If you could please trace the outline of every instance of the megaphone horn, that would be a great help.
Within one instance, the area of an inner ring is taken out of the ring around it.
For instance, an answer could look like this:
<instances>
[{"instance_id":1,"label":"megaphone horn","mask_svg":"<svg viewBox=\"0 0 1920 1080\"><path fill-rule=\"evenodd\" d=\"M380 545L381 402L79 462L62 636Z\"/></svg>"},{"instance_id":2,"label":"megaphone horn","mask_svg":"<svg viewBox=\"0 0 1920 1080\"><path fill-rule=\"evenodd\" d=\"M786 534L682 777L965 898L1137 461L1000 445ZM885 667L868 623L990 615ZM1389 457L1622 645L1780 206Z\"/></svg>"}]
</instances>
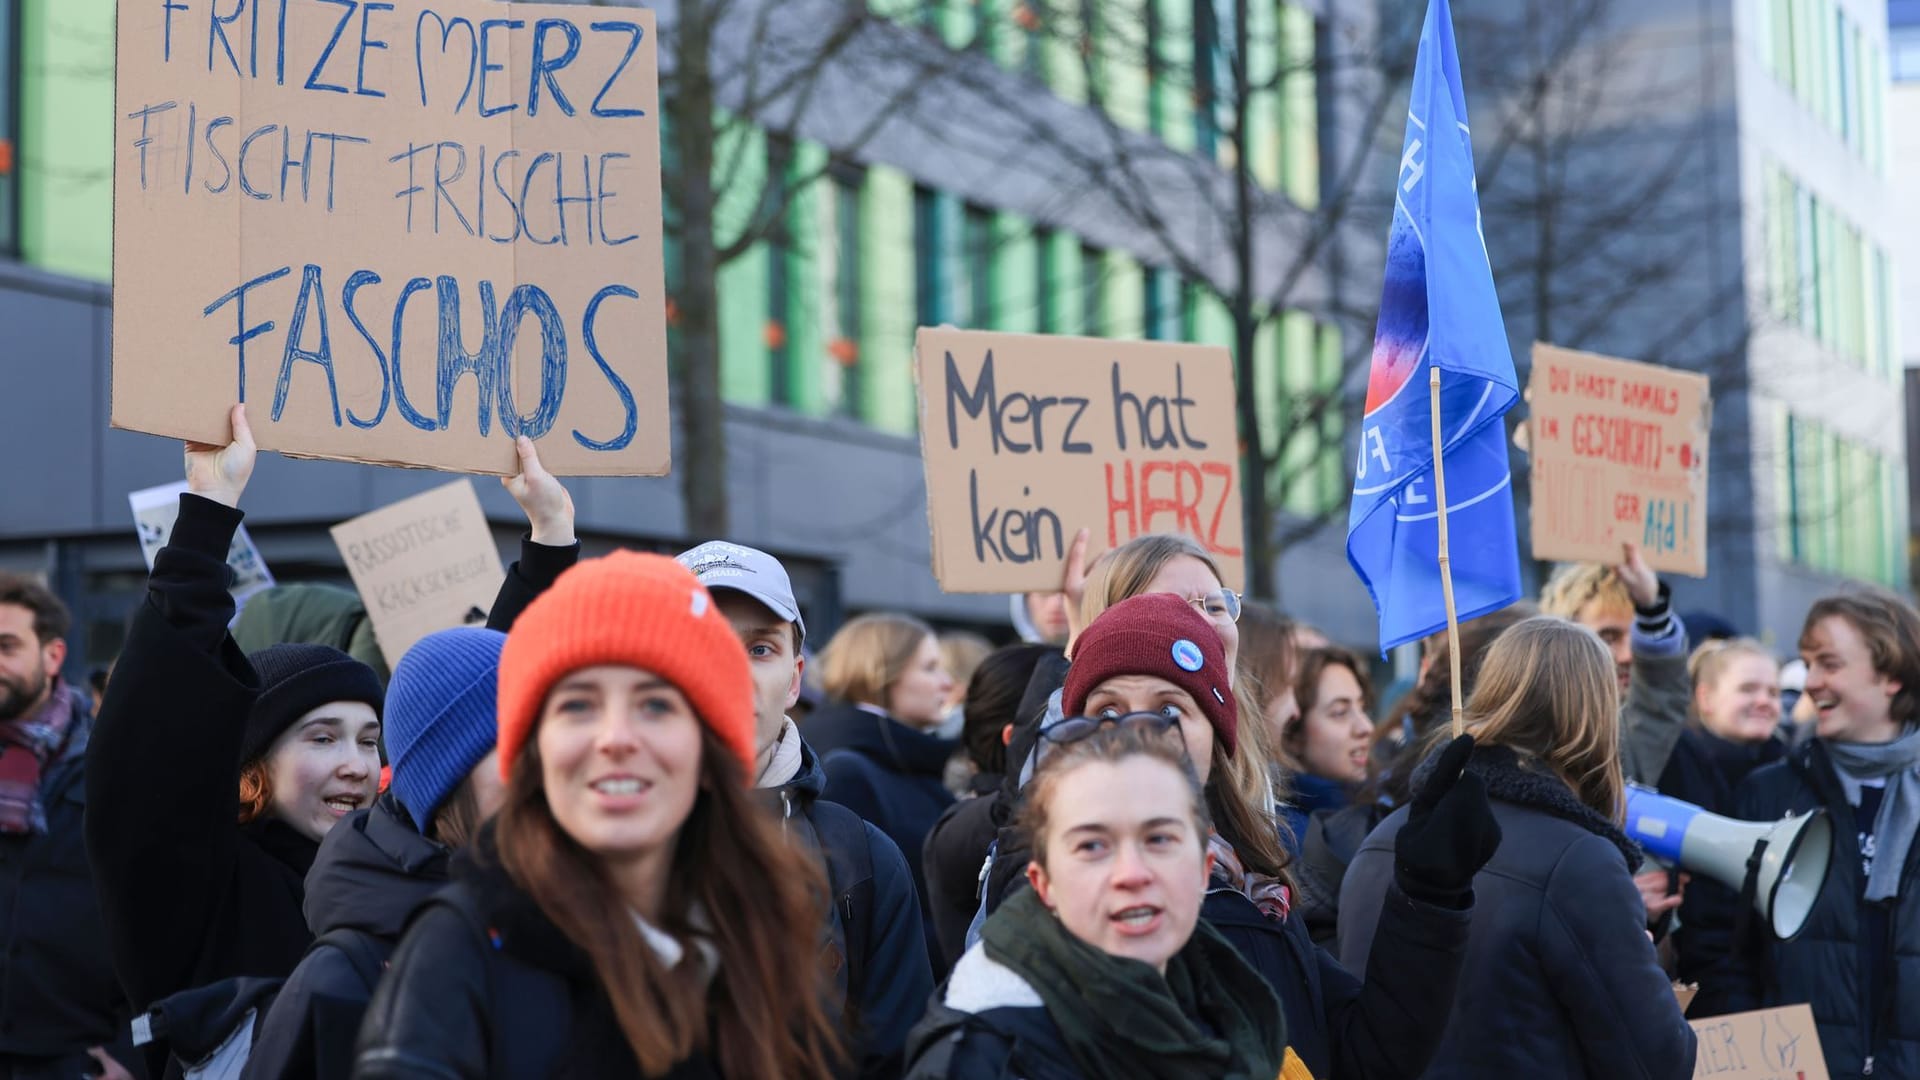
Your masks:
<instances>
[{"instance_id":1,"label":"megaphone horn","mask_svg":"<svg viewBox=\"0 0 1920 1080\"><path fill-rule=\"evenodd\" d=\"M1754 906L1778 939L1787 940L1798 934L1824 887L1834 852L1832 823L1823 809L1770 822L1749 822L1712 814L1693 804L1635 785L1628 785L1626 831L1652 855L1691 873L1705 876L1743 894L1751 883Z\"/></svg>"}]
</instances>

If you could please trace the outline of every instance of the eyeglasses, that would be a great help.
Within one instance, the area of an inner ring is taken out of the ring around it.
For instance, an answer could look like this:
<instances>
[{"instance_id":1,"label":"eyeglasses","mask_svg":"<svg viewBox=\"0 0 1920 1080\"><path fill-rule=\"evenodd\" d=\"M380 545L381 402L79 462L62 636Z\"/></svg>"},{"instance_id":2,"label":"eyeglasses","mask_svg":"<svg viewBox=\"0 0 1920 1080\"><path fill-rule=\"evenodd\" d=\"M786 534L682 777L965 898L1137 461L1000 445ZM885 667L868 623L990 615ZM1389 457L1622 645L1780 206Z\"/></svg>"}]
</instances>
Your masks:
<instances>
[{"instance_id":1,"label":"eyeglasses","mask_svg":"<svg viewBox=\"0 0 1920 1080\"><path fill-rule=\"evenodd\" d=\"M1091 736L1105 726L1129 727L1155 735L1162 735L1171 730L1178 733L1179 717L1161 712L1134 712L1118 716L1108 715L1091 717L1081 716L1063 719L1042 730L1040 736L1041 742L1058 746L1080 741Z\"/></svg>"},{"instance_id":2,"label":"eyeglasses","mask_svg":"<svg viewBox=\"0 0 1920 1080\"><path fill-rule=\"evenodd\" d=\"M1229 622L1237 623L1242 613L1242 596L1230 589L1222 589L1199 596L1187 598L1186 602L1210 620L1216 620L1224 618Z\"/></svg>"}]
</instances>

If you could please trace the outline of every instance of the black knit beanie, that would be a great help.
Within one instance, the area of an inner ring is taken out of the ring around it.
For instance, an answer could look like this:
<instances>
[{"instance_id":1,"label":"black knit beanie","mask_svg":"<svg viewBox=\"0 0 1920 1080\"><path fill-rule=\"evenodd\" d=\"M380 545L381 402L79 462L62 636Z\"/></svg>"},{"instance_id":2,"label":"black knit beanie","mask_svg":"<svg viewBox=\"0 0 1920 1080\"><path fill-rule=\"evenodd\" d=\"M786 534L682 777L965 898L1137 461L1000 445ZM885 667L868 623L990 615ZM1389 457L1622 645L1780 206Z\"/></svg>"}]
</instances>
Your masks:
<instances>
[{"instance_id":1,"label":"black knit beanie","mask_svg":"<svg viewBox=\"0 0 1920 1080\"><path fill-rule=\"evenodd\" d=\"M340 701L364 702L380 714L385 694L374 671L367 665L330 646L299 643L273 645L247 655L260 680L261 689L248 718L240 759L243 767L263 758L276 738L304 714L324 704Z\"/></svg>"}]
</instances>

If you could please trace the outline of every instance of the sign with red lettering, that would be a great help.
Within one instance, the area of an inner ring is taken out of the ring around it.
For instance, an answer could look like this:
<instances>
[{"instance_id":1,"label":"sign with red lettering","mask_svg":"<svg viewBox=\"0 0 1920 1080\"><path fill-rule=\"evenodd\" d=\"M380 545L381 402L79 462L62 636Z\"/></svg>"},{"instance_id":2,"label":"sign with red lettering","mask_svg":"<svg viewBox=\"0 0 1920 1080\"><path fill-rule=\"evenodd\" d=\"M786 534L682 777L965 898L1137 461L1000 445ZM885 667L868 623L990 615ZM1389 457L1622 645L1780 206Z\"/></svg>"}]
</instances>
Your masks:
<instances>
[{"instance_id":1,"label":"sign with red lettering","mask_svg":"<svg viewBox=\"0 0 1920 1080\"><path fill-rule=\"evenodd\" d=\"M1801 1004L1689 1021L1696 1035L1695 1077L1717 1080L1830 1080L1810 1006Z\"/></svg>"},{"instance_id":2,"label":"sign with red lettering","mask_svg":"<svg viewBox=\"0 0 1920 1080\"><path fill-rule=\"evenodd\" d=\"M559 475L665 474L670 460L655 21L648 9L451 1L132 0L118 5L114 126L112 425L175 438L225 443L229 405L243 400L260 447L288 454L508 475L517 469L515 436L537 440L543 464Z\"/></svg>"},{"instance_id":3,"label":"sign with red lettering","mask_svg":"<svg viewBox=\"0 0 1920 1080\"><path fill-rule=\"evenodd\" d=\"M1536 559L1618 563L1623 542L1639 543L1648 563L1656 569L1699 577L1706 576L1708 453L1712 409L1706 376L1535 343L1528 391L1532 497L1532 546Z\"/></svg>"},{"instance_id":4,"label":"sign with red lettering","mask_svg":"<svg viewBox=\"0 0 1920 1080\"><path fill-rule=\"evenodd\" d=\"M944 327L917 331L916 369L934 572L944 590L957 593L1046 591L1059 588L1067 549L1082 526L1091 531L1088 559L1142 534L1175 533L1190 536L1211 554L1230 588L1244 588L1244 541L1232 363L1227 350L1211 346L965 331Z\"/></svg>"}]
</instances>

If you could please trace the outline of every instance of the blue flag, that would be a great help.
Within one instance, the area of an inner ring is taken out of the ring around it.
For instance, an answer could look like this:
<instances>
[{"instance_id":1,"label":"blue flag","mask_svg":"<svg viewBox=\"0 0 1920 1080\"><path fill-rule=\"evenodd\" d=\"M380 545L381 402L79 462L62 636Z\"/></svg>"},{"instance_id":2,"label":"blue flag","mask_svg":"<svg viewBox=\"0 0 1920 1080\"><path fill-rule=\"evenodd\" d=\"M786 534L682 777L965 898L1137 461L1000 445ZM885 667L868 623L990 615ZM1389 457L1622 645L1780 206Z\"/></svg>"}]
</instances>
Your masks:
<instances>
[{"instance_id":1,"label":"blue flag","mask_svg":"<svg viewBox=\"0 0 1920 1080\"><path fill-rule=\"evenodd\" d=\"M1480 227L1470 136L1447 0L1429 0L1414 74L1350 513L1347 546L1348 560L1366 584L1377 609L1382 652L1446 626L1438 559L1438 527L1429 390L1429 364L1443 371L1441 402L1451 561L1458 615L1463 620L1504 607L1522 594L1503 416L1519 398L1517 379Z\"/></svg>"}]
</instances>

